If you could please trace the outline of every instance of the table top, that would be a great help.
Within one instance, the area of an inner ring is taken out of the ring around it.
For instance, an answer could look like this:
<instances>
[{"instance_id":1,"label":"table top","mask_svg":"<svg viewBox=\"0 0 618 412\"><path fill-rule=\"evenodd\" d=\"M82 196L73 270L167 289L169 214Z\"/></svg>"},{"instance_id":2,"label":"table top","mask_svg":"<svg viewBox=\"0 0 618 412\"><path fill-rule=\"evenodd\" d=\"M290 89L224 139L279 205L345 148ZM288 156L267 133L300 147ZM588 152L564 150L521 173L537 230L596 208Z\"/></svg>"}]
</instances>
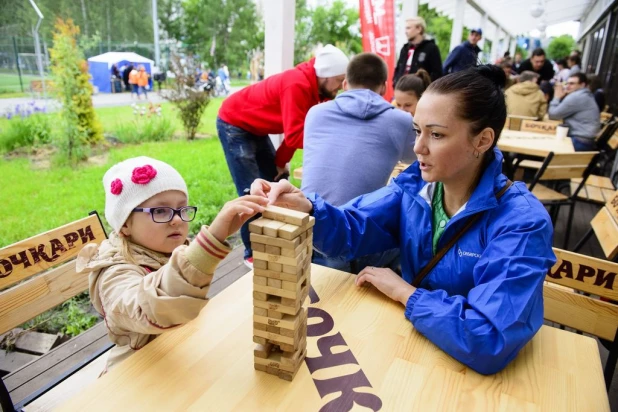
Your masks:
<instances>
[{"instance_id":1,"label":"table top","mask_svg":"<svg viewBox=\"0 0 618 412\"><path fill-rule=\"evenodd\" d=\"M558 139L552 135L530 132L517 131L504 129L497 144L498 148L504 152L509 152L535 156L546 157L550 152L561 153L575 153L571 138Z\"/></svg>"},{"instance_id":2,"label":"table top","mask_svg":"<svg viewBox=\"0 0 618 412\"><path fill-rule=\"evenodd\" d=\"M329 404L324 410L349 410L352 398L384 411L441 410L482 411L486 410L609 411L608 398L605 388L597 343L591 338L544 325L539 332L506 369L495 375L483 376L469 369L443 352L416 331L403 315L403 307L372 288L356 288L352 275L312 264L312 300L317 302L309 305L307 357L292 383L253 369L252 314L252 274L244 276L212 300L195 320L157 338L64 405L60 410L121 410L130 406L132 410L299 410L316 411ZM340 391L347 384L348 390Z\"/></svg>"}]
</instances>

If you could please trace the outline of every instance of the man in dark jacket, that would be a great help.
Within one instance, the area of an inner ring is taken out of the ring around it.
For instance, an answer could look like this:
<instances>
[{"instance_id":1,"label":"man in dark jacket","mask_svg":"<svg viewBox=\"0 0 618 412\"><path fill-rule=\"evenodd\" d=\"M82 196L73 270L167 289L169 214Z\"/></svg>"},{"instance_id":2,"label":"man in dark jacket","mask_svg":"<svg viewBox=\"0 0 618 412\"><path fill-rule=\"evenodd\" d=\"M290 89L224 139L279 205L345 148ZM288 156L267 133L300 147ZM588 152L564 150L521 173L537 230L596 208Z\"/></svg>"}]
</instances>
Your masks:
<instances>
[{"instance_id":1,"label":"man in dark jacket","mask_svg":"<svg viewBox=\"0 0 618 412\"><path fill-rule=\"evenodd\" d=\"M398 61L393 78L393 86L395 86L398 80L403 76L407 74L414 74L420 69L424 69L430 74L432 81L442 76L442 67L440 51L434 40L425 38L426 23L422 17L414 17L406 20L406 34L408 41L402 48L400 52Z\"/></svg>"},{"instance_id":2,"label":"man in dark jacket","mask_svg":"<svg viewBox=\"0 0 618 412\"><path fill-rule=\"evenodd\" d=\"M523 61L518 69L518 73L520 74L525 71L533 71L539 75L539 83L542 81L551 81L554 76L554 70L552 65L546 57L544 50L541 48L534 49L530 58Z\"/></svg>"},{"instance_id":3,"label":"man in dark jacket","mask_svg":"<svg viewBox=\"0 0 618 412\"><path fill-rule=\"evenodd\" d=\"M476 45L482 39L482 31L481 27L476 29L472 29L468 37L468 40L453 49L444 63L443 70L445 74L452 73L464 70L468 68L477 66L478 62L478 53L482 50Z\"/></svg>"}]
</instances>

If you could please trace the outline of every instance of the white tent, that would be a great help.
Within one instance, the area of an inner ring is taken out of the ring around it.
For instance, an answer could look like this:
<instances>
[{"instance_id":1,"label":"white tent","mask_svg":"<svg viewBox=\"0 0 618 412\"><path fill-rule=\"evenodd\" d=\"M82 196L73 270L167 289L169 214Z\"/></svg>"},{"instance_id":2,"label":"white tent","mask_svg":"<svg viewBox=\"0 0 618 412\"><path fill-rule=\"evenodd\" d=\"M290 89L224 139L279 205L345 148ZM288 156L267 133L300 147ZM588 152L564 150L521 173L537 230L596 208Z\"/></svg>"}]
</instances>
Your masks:
<instances>
[{"instance_id":1,"label":"white tent","mask_svg":"<svg viewBox=\"0 0 618 412\"><path fill-rule=\"evenodd\" d=\"M88 59L89 71L92 77L92 84L98 88L100 92L111 92L111 69L114 64L118 64L119 69L120 67L131 64L143 65L148 74L152 74L152 68L154 65L154 61L133 52L109 52L93 57Z\"/></svg>"}]
</instances>

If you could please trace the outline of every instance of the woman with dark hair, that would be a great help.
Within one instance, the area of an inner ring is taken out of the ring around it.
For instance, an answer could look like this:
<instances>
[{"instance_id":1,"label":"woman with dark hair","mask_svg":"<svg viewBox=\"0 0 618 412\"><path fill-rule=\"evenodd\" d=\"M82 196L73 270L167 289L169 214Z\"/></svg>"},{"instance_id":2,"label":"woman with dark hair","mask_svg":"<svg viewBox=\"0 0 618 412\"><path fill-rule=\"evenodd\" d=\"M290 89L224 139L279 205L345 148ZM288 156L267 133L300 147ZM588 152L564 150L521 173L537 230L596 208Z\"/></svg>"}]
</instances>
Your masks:
<instances>
[{"instance_id":1,"label":"woman with dark hair","mask_svg":"<svg viewBox=\"0 0 618 412\"><path fill-rule=\"evenodd\" d=\"M599 109L600 112L604 111L605 105L605 96L601 80L596 74L587 74L588 86L589 89L592 93Z\"/></svg>"},{"instance_id":2,"label":"woman with dark hair","mask_svg":"<svg viewBox=\"0 0 618 412\"><path fill-rule=\"evenodd\" d=\"M417 135L414 150L419 159L389 185L372 193L361 196L338 208L330 205L315 194L304 194L285 180L274 184L259 179L252 184L251 193L268 197L272 203L315 215L314 248L330 256L345 256L352 258L397 247L401 249L401 277L389 269L368 267L359 273L355 283L359 286L370 283L387 296L403 305L405 316L417 330L451 356L482 374L493 374L503 369L538 331L543 322L543 283L546 273L556 260L552 250L553 231L551 221L543 206L521 181L513 184L501 173L503 156L496 146L507 116L504 93L505 74L499 67L486 65L445 76L432 83L420 99L414 120Z\"/></svg>"},{"instance_id":3,"label":"woman with dark hair","mask_svg":"<svg viewBox=\"0 0 618 412\"><path fill-rule=\"evenodd\" d=\"M414 116L417 104L423 93L427 88L431 82L431 78L428 72L420 68L416 73L406 75L400 78L396 85L394 93L395 104L397 108L410 113Z\"/></svg>"}]
</instances>

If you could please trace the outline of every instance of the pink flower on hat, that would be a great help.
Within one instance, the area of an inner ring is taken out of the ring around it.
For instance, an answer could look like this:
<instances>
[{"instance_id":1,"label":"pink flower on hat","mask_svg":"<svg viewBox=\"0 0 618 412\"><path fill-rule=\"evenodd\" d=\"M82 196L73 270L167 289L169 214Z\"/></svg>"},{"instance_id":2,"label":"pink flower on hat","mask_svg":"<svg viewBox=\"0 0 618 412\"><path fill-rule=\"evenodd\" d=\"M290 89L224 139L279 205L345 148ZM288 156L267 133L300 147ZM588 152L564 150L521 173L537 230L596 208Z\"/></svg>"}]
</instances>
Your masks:
<instances>
[{"instance_id":1,"label":"pink flower on hat","mask_svg":"<svg viewBox=\"0 0 618 412\"><path fill-rule=\"evenodd\" d=\"M111 184L111 193L115 195L120 195L122 191L123 187L122 181L119 179L115 179Z\"/></svg>"},{"instance_id":2,"label":"pink flower on hat","mask_svg":"<svg viewBox=\"0 0 618 412\"><path fill-rule=\"evenodd\" d=\"M146 165L141 167L137 167L133 170L131 179L134 183L143 185L148 184L155 176L156 178L157 172L155 168L150 165Z\"/></svg>"}]
</instances>

